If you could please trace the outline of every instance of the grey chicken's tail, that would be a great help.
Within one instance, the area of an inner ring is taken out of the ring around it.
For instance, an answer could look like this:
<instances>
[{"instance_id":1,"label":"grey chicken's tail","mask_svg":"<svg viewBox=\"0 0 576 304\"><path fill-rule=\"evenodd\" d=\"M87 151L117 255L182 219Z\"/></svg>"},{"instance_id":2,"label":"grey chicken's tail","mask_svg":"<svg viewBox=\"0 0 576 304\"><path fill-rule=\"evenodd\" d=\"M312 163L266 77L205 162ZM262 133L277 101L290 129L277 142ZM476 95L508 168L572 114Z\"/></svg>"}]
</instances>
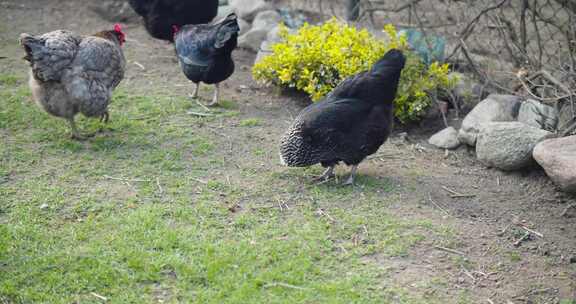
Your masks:
<instances>
[{"instance_id":1,"label":"grey chicken's tail","mask_svg":"<svg viewBox=\"0 0 576 304\"><path fill-rule=\"evenodd\" d=\"M22 58L27 61L32 62L33 58L33 53L39 51L43 46L39 40L33 36L30 35L26 33L22 33L19 38L19 42L20 44L24 49L27 55Z\"/></svg>"},{"instance_id":2,"label":"grey chicken's tail","mask_svg":"<svg viewBox=\"0 0 576 304\"><path fill-rule=\"evenodd\" d=\"M230 40L237 38L240 28L237 20L237 16L235 13L231 13L222 21L219 24L218 32L216 38L216 42L215 44L216 48L221 48L225 46Z\"/></svg>"},{"instance_id":3,"label":"grey chicken's tail","mask_svg":"<svg viewBox=\"0 0 576 304\"><path fill-rule=\"evenodd\" d=\"M23 48L26 54L23 58L30 62L34 77L38 80L43 81L59 81L64 71L74 59L80 39L70 32L58 30L48 33L38 37L23 33L19 36L19 41Z\"/></svg>"}]
</instances>

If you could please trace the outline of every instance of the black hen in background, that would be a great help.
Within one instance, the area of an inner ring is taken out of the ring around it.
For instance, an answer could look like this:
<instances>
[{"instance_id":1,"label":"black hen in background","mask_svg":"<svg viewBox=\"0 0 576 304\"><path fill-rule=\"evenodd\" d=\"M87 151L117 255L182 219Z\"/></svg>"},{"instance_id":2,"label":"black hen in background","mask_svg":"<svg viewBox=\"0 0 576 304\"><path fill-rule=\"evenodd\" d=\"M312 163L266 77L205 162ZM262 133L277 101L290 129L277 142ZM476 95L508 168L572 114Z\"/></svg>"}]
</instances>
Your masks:
<instances>
[{"instance_id":1,"label":"black hen in background","mask_svg":"<svg viewBox=\"0 0 576 304\"><path fill-rule=\"evenodd\" d=\"M359 163L367 156L376 152L386 140L391 132L393 121L394 102L401 73L406 60L401 51L393 49L389 51L367 71L351 76L338 85L331 93L322 100L307 107L301 111L287 132L281 140L280 153L282 162L289 166L302 167L319 163L327 169L319 179L326 180L332 176L334 167L341 161L352 167L350 176L344 184L353 184L355 174Z\"/></svg>"},{"instance_id":2,"label":"black hen in background","mask_svg":"<svg viewBox=\"0 0 576 304\"><path fill-rule=\"evenodd\" d=\"M209 23L216 17L218 9L218 0L129 0L131 7L135 10L137 14L143 17L146 29L152 37L173 42L173 26L182 26L188 24L198 24Z\"/></svg>"},{"instance_id":3,"label":"black hen in background","mask_svg":"<svg viewBox=\"0 0 576 304\"><path fill-rule=\"evenodd\" d=\"M236 48L239 29L236 15L233 13L227 16L222 22L215 24L186 25L176 31L175 38L175 46L179 61L183 72L189 80L196 84L193 97L197 99L200 82L216 85L213 100L209 105L212 106L217 104L219 100L219 83L231 76L234 71L234 62L231 55L233 50Z\"/></svg>"}]
</instances>

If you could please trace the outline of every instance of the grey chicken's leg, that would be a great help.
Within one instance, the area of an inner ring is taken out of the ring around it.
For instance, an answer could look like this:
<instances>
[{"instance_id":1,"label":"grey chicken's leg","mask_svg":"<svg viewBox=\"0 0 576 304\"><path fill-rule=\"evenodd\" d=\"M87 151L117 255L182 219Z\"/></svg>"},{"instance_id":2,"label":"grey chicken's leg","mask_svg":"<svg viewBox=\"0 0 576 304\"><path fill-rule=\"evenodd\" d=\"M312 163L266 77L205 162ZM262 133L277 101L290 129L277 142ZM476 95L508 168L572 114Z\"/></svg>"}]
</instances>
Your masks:
<instances>
[{"instance_id":1,"label":"grey chicken's leg","mask_svg":"<svg viewBox=\"0 0 576 304\"><path fill-rule=\"evenodd\" d=\"M342 184L345 185L353 185L354 183L354 177L355 177L358 166L359 165L353 165L351 169L350 175L348 179Z\"/></svg>"},{"instance_id":2,"label":"grey chicken's leg","mask_svg":"<svg viewBox=\"0 0 576 304\"><path fill-rule=\"evenodd\" d=\"M219 84L217 83L213 86L215 86L214 94L212 102L207 105L209 106L214 106L218 104L219 100Z\"/></svg>"},{"instance_id":3,"label":"grey chicken's leg","mask_svg":"<svg viewBox=\"0 0 576 304\"><path fill-rule=\"evenodd\" d=\"M198 98L199 92L200 83L195 83L195 88L191 97L194 99Z\"/></svg>"},{"instance_id":4,"label":"grey chicken's leg","mask_svg":"<svg viewBox=\"0 0 576 304\"><path fill-rule=\"evenodd\" d=\"M100 117L100 122L103 122L107 124L109 121L109 112L106 110Z\"/></svg>"},{"instance_id":5,"label":"grey chicken's leg","mask_svg":"<svg viewBox=\"0 0 576 304\"><path fill-rule=\"evenodd\" d=\"M93 137L95 134L82 135L79 131L75 123L74 118L67 118L67 119L69 122L71 128L72 134L71 138L77 140L85 140L90 137Z\"/></svg>"},{"instance_id":6,"label":"grey chicken's leg","mask_svg":"<svg viewBox=\"0 0 576 304\"><path fill-rule=\"evenodd\" d=\"M332 165L327 168L321 176L315 178L314 181L321 182L327 181L328 180L333 177L334 177L334 173L333 173L335 166L336 165Z\"/></svg>"},{"instance_id":7,"label":"grey chicken's leg","mask_svg":"<svg viewBox=\"0 0 576 304\"><path fill-rule=\"evenodd\" d=\"M80 134L75 123L74 118L69 118L67 119L70 125L72 133L72 139L80 140L84 139Z\"/></svg>"}]
</instances>

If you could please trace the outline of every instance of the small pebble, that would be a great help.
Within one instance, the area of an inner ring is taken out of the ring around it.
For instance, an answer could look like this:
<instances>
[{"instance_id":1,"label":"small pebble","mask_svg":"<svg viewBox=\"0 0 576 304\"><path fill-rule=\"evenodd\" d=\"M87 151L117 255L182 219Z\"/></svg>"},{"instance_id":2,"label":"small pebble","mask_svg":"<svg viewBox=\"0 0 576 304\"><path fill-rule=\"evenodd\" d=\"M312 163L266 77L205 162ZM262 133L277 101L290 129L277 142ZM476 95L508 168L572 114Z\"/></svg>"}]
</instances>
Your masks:
<instances>
[{"instance_id":1,"label":"small pebble","mask_svg":"<svg viewBox=\"0 0 576 304\"><path fill-rule=\"evenodd\" d=\"M48 209L49 207L49 205L45 203L39 206L41 207L38 207L42 210Z\"/></svg>"}]
</instances>

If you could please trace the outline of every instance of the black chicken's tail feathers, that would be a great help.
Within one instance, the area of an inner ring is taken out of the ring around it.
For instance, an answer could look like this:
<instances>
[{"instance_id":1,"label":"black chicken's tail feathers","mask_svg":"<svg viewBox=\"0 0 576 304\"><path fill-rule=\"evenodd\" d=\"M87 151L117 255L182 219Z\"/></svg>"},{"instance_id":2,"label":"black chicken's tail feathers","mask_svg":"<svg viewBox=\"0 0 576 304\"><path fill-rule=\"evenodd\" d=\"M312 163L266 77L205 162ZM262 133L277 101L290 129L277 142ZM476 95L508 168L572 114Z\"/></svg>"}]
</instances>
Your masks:
<instances>
[{"instance_id":1,"label":"black chicken's tail feathers","mask_svg":"<svg viewBox=\"0 0 576 304\"><path fill-rule=\"evenodd\" d=\"M216 38L215 47L220 48L224 47L228 41L234 37L237 37L238 33L241 30L237 21L237 16L235 13L231 13L221 22L219 24L218 32Z\"/></svg>"},{"instance_id":2,"label":"black chicken's tail feathers","mask_svg":"<svg viewBox=\"0 0 576 304\"><path fill-rule=\"evenodd\" d=\"M386 73L392 69L402 70L405 64L406 60L405 56L403 55L402 51L395 49L391 49L380 59L373 65L371 71L376 74Z\"/></svg>"}]
</instances>

